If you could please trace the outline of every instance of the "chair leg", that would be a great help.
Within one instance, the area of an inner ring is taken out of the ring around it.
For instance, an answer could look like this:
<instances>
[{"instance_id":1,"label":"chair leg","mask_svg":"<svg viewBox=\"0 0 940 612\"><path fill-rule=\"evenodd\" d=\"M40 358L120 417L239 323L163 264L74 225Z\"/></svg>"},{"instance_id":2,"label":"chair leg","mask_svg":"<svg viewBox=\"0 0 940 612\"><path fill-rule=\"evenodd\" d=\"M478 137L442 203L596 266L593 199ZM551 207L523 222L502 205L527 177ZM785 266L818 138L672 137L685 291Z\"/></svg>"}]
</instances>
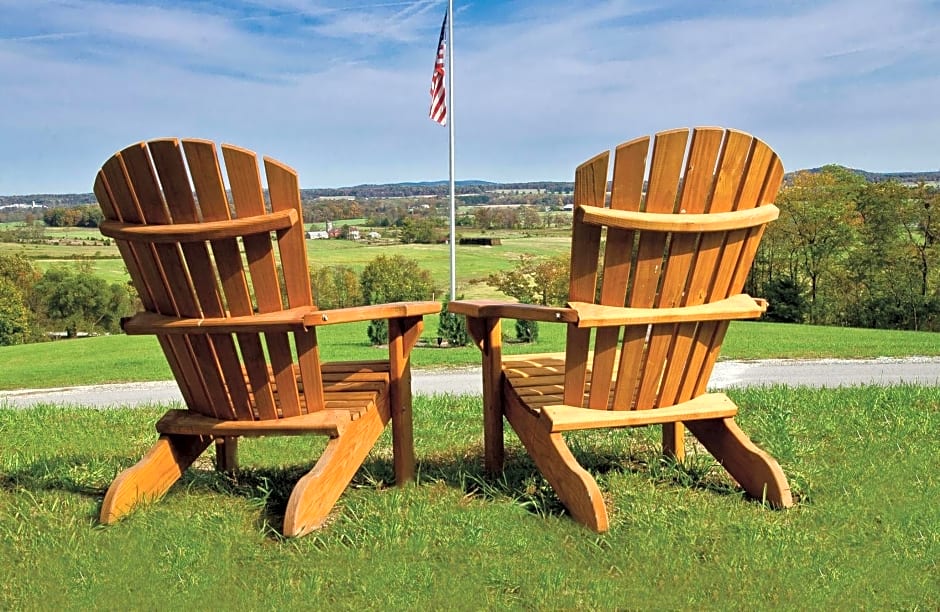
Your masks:
<instances>
[{"instance_id":1,"label":"chair leg","mask_svg":"<svg viewBox=\"0 0 940 612\"><path fill-rule=\"evenodd\" d=\"M208 446L211 440L209 436L175 435L161 435L149 452L136 464L119 474L110 486L103 501L99 521L104 524L112 524L132 510L134 506L143 501L159 499L180 477L183 473Z\"/></svg>"},{"instance_id":2,"label":"chair leg","mask_svg":"<svg viewBox=\"0 0 940 612\"><path fill-rule=\"evenodd\" d=\"M594 478L577 461L566 444L560 433L549 433L539 422L538 417L530 412L513 397L507 397L505 408L506 417L538 468L575 520L599 533L606 532L609 528L608 514L599 488ZM515 395L510 392L507 396Z\"/></svg>"},{"instance_id":3,"label":"chair leg","mask_svg":"<svg viewBox=\"0 0 940 612\"><path fill-rule=\"evenodd\" d=\"M754 444L744 432L738 427L733 418L720 419L685 422L686 426L716 459L747 492L753 498L766 501L773 506L779 508L788 508L794 505L789 485L785 475L775 459Z\"/></svg>"},{"instance_id":4,"label":"chair leg","mask_svg":"<svg viewBox=\"0 0 940 612\"><path fill-rule=\"evenodd\" d=\"M234 474L237 470L237 459L238 437L234 436L228 436L215 439L216 463L216 470L228 474Z\"/></svg>"},{"instance_id":5,"label":"chair leg","mask_svg":"<svg viewBox=\"0 0 940 612\"><path fill-rule=\"evenodd\" d=\"M299 537L322 526L327 516L358 470L384 429L389 420L388 407L384 410L374 409L347 425L338 437L330 439L323 454L311 471L299 480L293 489L285 512L283 534L287 537Z\"/></svg>"}]
</instances>

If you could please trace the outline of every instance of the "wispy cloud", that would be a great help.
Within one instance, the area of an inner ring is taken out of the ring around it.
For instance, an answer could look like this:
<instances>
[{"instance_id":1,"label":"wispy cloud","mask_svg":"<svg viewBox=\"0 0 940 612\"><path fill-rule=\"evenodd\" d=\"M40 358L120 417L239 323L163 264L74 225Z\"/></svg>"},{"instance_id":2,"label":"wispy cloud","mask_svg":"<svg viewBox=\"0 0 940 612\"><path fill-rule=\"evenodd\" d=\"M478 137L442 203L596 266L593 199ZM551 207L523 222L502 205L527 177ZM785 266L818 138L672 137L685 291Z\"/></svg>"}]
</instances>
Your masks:
<instances>
[{"instance_id":1,"label":"wispy cloud","mask_svg":"<svg viewBox=\"0 0 940 612\"><path fill-rule=\"evenodd\" d=\"M940 95L940 37L937 6L927 2L864 0L795 1L780 3L670 1L602 1L524 0L508 2L477 1L458 4L455 39L457 166L460 177L500 180L569 179L575 163L632 136L680 125L720 124L751 131L779 150L789 169L833 162L879 170L940 167L933 145L940 137L935 101ZM96 167L110 153L134 140L165 135L195 135L233 142L276 156L297 167L306 186L366 182L439 178L446 175L446 132L427 120L428 88L444 1L378 2L279 0L120 2L114 0L0 0L0 83L0 193L85 189Z\"/></svg>"}]
</instances>

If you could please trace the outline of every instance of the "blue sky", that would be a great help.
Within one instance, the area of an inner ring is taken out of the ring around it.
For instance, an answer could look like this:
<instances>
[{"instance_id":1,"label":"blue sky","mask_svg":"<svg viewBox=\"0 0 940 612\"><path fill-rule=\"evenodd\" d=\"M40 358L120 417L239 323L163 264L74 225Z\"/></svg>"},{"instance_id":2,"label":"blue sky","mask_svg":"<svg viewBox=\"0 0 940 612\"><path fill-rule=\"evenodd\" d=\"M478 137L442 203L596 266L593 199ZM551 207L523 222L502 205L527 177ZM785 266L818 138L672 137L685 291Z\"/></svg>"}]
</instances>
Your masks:
<instances>
[{"instance_id":1,"label":"blue sky","mask_svg":"<svg viewBox=\"0 0 940 612\"><path fill-rule=\"evenodd\" d=\"M940 170L940 2L907 0L679 1L626 0L594 1L524 0L505 2L455 1L455 115L457 178L500 181L571 180L577 163L636 136L678 126L719 125L738 128L762 138L778 151L788 171L832 163L876 171ZM293 0L0 0L0 194L89 192L97 168L113 152L133 142L162 136L192 136L233 143L276 158L298 169L303 188L447 178L447 130L427 119L430 79L445 1Z\"/></svg>"}]
</instances>

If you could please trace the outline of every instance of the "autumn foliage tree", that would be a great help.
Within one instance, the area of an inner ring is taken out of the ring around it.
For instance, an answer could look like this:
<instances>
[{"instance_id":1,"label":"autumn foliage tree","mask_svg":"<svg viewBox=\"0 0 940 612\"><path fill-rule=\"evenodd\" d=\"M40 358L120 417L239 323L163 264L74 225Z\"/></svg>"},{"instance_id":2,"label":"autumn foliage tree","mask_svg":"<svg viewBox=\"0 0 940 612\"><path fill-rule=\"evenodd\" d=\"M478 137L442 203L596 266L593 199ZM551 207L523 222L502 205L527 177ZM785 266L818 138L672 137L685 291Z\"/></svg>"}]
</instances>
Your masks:
<instances>
[{"instance_id":1,"label":"autumn foliage tree","mask_svg":"<svg viewBox=\"0 0 940 612\"><path fill-rule=\"evenodd\" d=\"M358 277L351 267L343 265L329 265L315 268L310 274L312 287L317 306L322 309L342 308L361 305L365 303Z\"/></svg>"},{"instance_id":2,"label":"autumn foliage tree","mask_svg":"<svg viewBox=\"0 0 940 612\"><path fill-rule=\"evenodd\" d=\"M549 258L540 258L527 254L523 254L514 268L489 275L486 282L500 291L522 303L542 305L561 305L567 300L570 263L570 255L564 254ZM536 340L538 335L538 327L535 321L517 320L516 325L516 336L519 341L529 342Z\"/></svg>"},{"instance_id":3,"label":"autumn foliage tree","mask_svg":"<svg viewBox=\"0 0 940 612\"><path fill-rule=\"evenodd\" d=\"M34 316L29 307L30 299L33 289L40 276L23 254L8 255L0 254L0 345L20 344L31 340L35 331Z\"/></svg>"}]
</instances>

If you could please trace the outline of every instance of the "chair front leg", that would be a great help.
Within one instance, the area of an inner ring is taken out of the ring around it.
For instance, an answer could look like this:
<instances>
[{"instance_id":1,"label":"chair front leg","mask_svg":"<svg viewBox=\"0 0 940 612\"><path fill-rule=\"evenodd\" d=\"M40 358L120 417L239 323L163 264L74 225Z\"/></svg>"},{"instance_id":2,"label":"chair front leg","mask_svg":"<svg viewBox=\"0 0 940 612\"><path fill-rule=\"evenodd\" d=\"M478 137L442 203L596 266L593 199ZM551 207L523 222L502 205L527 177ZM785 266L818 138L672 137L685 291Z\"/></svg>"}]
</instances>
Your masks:
<instances>
[{"instance_id":1,"label":"chair front leg","mask_svg":"<svg viewBox=\"0 0 940 612\"><path fill-rule=\"evenodd\" d=\"M504 410L502 390L501 327L500 318L478 318L467 316L468 330L482 353L483 418L484 424L484 465L486 472L492 475L502 472L504 463L504 443L503 422Z\"/></svg>"},{"instance_id":2,"label":"chair front leg","mask_svg":"<svg viewBox=\"0 0 940 612\"><path fill-rule=\"evenodd\" d=\"M415 454L414 447L410 355L423 330L423 317L414 317L394 318L388 320L389 335L390 383L390 399L392 426L393 460L396 484L400 485L415 480Z\"/></svg>"}]
</instances>

